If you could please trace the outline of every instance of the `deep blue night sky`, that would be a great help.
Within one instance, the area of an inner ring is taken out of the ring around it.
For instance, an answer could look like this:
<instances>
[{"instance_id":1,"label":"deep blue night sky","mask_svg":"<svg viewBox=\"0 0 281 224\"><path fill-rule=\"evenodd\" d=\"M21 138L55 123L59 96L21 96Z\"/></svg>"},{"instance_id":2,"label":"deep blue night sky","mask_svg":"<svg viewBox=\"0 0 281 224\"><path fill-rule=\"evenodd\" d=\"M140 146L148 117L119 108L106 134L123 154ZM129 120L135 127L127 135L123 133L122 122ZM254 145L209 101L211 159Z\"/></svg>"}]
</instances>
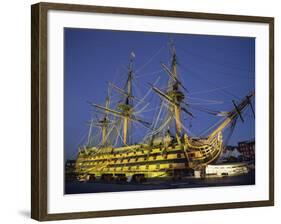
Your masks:
<instances>
[{"instance_id":1,"label":"deep blue night sky","mask_svg":"<svg viewBox=\"0 0 281 224\"><path fill-rule=\"evenodd\" d=\"M137 95L145 94L149 88L148 83L154 83L159 76L158 88L164 86L168 78L161 66L161 62L169 64L169 41L172 37L175 44L179 64L178 69L181 80L189 92L186 99L191 104L202 102L196 98L221 101L224 103L217 105L211 105L210 108L227 111L232 109L232 99L237 101L255 88L255 38L178 34L150 33L142 32L110 31L102 30L65 28L64 35L64 42L65 46L64 53L64 137L65 159L74 159L78 151L78 145L82 143L83 137L87 136L88 128L85 122L90 120L94 109L86 101L103 104L107 91L107 81L115 82L119 87L123 86L126 78L126 68L128 64L131 51L136 54L134 66ZM252 114L246 111L244 124L239 121L229 144L236 145L240 141L255 138L255 124ZM191 111L195 114L195 118L184 117L186 124L193 133L198 134L215 123L221 118L213 117L197 111L193 111L191 106ZM150 102L157 102L158 98L155 94L151 94ZM148 120L152 119L152 114L148 112L144 117ZM216 89L218 91L209 91Z\"/></svg>"}]
</instances>

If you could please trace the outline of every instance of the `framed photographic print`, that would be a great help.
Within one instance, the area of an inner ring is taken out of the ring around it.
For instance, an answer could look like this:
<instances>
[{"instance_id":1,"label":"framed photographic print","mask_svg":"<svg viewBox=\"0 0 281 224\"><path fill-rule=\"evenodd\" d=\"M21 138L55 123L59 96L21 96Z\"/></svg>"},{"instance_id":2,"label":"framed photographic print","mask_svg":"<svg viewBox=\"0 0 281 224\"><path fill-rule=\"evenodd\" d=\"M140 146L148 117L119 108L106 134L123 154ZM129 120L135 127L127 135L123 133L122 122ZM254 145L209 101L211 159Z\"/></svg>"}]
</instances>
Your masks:
<instances>
[{"instance_id":1,"label":"framed photographic print","mask_svg":"<svg viewBox=\"0 0 281 224\"><path fill-rule=\"evenodd\" d=\"M272 206L274 202L274 18L262 17L141 9L47 3L32 4L32 200L31 217L40 221L51 220L131 215L264 206Z\"/></svg>"}]
</instances>

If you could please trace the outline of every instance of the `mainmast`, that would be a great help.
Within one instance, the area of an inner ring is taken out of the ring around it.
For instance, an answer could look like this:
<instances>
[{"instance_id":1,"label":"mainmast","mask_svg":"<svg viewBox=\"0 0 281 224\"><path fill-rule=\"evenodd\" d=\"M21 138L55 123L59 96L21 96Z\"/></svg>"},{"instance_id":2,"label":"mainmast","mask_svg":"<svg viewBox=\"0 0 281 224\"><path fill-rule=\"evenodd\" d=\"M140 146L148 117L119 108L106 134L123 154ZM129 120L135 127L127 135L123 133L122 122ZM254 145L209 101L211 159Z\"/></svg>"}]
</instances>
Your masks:
<instances>
[{"instance_id":1,"label":"mainmast","mask_svg":"<svg viewBox=\"0 0 281 224\"><path fill-rule=\"evenodd\" d=\"M109 83L113 88L123 95L124 95L123 102L118 105L116 109L118 109L117 110L94 104L93 105L99 109L105 110L107 112L113 115L122 119L123 131L122 136L122 140L125 145L127 145L129 137L129 130L131 123L131 121L139 122L140 123L144 126L148 128L150 128L151 124L139 118L134 115L133 104L133 100L138 100L137 98L133 96L132 88L133 70L133 64L135 56L135 55L132 51L130 58L130 60L128 68L128 73L126 83L124 89L121 88L117 86L112 83Z\"/></svg>"}]
</instances>

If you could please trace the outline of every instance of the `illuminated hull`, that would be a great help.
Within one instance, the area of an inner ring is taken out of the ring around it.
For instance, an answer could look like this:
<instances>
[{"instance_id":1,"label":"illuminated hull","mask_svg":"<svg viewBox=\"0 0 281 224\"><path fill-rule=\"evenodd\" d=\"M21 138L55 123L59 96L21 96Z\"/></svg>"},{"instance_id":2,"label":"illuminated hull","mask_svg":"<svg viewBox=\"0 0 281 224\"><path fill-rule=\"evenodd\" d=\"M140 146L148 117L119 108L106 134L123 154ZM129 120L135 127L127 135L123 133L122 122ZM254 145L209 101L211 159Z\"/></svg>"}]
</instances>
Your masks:
<instances>
[{"instance_id":1,"label":"illuminated hull","mask_svg":"<svg viewBox=\"0 0 281 224\"><path fill-rule=\"evenodd\" d=\"M99 179L111 180L115 179L120 180L135 180L139 182L151 178L163 178L167 177L178 178L189 175L195 170L203 170L205 166L215 161L221 153L222 149L222 137L221 133L219 133L211 139L187 139L182 141L183 143L172 142L165 146L161 143L154 145L142 144L132 145L124 147L114 148L109 147L100 149L94 148L89 148L80 150L76 162L76 172L78 179L86 181L92 179Z\"/></svg>"}]
</instances>

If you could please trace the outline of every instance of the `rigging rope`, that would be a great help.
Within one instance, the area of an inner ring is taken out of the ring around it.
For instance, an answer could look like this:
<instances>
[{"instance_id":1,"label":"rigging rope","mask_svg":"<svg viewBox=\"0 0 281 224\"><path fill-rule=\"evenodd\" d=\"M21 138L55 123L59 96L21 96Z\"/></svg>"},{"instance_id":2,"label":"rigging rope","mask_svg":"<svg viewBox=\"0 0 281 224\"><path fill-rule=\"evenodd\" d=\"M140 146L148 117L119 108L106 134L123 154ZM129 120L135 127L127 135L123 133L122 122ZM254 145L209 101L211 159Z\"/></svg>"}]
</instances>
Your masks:
<instances>
[{"instance_id":1,"label":"rigging rope","mask_svg":"<svg viewBox=\"0 0 281 224\"><path fill-rule=\"evenodd\" d=\"M182 122L180 122L181 124L181 126L185 131L193 136L196 136L196 134L192 132L188 129L186 128ZM174 120L175 118L175 116L173 115Z\"/></svg>"},{"instance_id":2,"label":"rigging rope","mask_svg":"<svg viewBox=\"0 0 281 224\"><path fill-rule=\"evenodd\" d=\"M139 106L140 105L142 101L144 101L147 97L152 91L152 88L150 88L143 97L143 99L142 97L140 102L136 104L135 108ZM154 85L155 85L159 82L160 78L160 75L153 84Z\"/></svg>"},{"instance_id":3,"label":"rigging rope","mask_svg":"<svg viewBox=\"0 0 281 224\"><path fill-rule=\"evenodd\" d=\"M237 118L235 118L231 123L230 131L227 136L225 141L224 142L224 149L226 147L233 133L237 122Z\"/></svg>"},{"instance_id":4,"label":"rigging rope","mask_svg":"<svg viewBox=\"0 0 281 224\"><path fill-rule=\"evenodd\" d=\"M192 97L187 96L188 99L194 100L198 100L207 102L212 103L219 103L219 104L223 103L223 101L213 100L204 99L200 98Z\"/></svg>"},{"instance_id":5,"label":"rigging rope","mask_svg":"<svg viewBox=\"0 0 281 224\"><path fill-rule=\"evenodd\" d=\"M208 113L208 114L217 116L217 114L221 111L209 110L211 109L197 107L196 105L191 105L190 108L193 109L206 113Z\"/></svg>"},{"instance_id":6,"label":"rigging rope","mask_svg":"<svg viewBox=\"0 0 281 224\"><path fill-rule=\"evenodd\" d=\"M163 73L163 69L155 71L154 72L148 73L141 75L134 76L135 79L137 79L147 76L149 76L161 73L162 71Z\"/></svg>"},{"instance_id":7,"label":"rigging rope","mask_svg":"<svg viewBox=\"0 0 281 224\"><path fill-rule=\"evenodd\" d=\"M207 82L212 85L216 88L221 88L219 87L215 84L209 81L210 80L204 80L206 79L202 78L201 74L198 73L193 70L188 68L183 65L180 65L180 67L181 67L190 72L192 72L188 74L193 75L192 73L196 74L196 76L193 76L193 77L201 79L203 81ZM222 88L221 92L228 95L229 96L231 96L239 100L241 100L241 98L230 92L226 90L223 90Z\"/></svg>"},{"instance_id":8,"label":"rigging rope","mask_svg":"<svg viewBox=\"0 0 281 224\"><path fill-rule=\"evenodd\" d=\"M221 118L220 120L215 123L215 124L208 128L204 130L204 131L200 133L200 136L203 136L212 129L221 123L225 118Z\"/></svg>"},{"instance_id":9,"label":"rigging rope","mask_svg":"<svg viewBox=\"0 0 281 224\"><path fill-rule=\"evenodd\" d=\"M137 111L134 112L134 114L138 114L148 112L154 110L152 109L147 111L143 111L150 105L150 103L146 103L148 104L145 104L142 108Z\"/></svg>"},{"instance_id":10,"label":"rigging rope","mask_svg":"<svg viewBox=\"0 0 281 224\"><path fill-rule=\"evenodd\" d=\"M162 45L160 49L158 49L158 51L153 55L152 56L146 63L145 63L139 68L134 72L137 73L144 69L147 65L151 63L154 58L158 55L165 46L164 44L163 47Z\"/></svg>"},{"instance_id":11,"label":"rigging rope","mask_svg":"<svg viewBox=\"0 0 281 224\"><path fill-rule=\"evenodd\" d=\"M222 88L217 88L209 90L198 91L190 93L189 94L189 95L193 95L202 94L208 93L216 91L223 89L225 89L230 87L233 85L228 85L230 86L220 87Z\"/></svg>"},{"instance_id":12,"label":"rigging rope","mask_svg":"<svg viewBox=\"0 0 281 224\"><path fill-rule=\"evenodd\" d=\"M153 121L152 127L153 129L156 128L157 125L160 118L160 115L162 112L164 102L161 100L161 103L158 113L156 112L154 116L154 119L156 116L156 120Z\"/></svg>"},{"instance_id":13,"label":"rigging rope","mask_svg":"<svg viewBox=\"0 0 281 224\"><path fill-rule=\"evenodd\" d=\"M235 66L227 64L229 65L227 65L223 63L220 63L212 59L213 58L206 57L206 55L202 56L202 55L195 54L194 52L187 51L187 50L183 48L179 48L180 51L188 55L192 55L196 57L204 60L208 62L209 63L214 63L221 66L229 69L229 68L241 71L243 72L252 73L252 74L256 72L255 71L247 70L249 69L239 68Z\"/></svg>"}]
</instances>

